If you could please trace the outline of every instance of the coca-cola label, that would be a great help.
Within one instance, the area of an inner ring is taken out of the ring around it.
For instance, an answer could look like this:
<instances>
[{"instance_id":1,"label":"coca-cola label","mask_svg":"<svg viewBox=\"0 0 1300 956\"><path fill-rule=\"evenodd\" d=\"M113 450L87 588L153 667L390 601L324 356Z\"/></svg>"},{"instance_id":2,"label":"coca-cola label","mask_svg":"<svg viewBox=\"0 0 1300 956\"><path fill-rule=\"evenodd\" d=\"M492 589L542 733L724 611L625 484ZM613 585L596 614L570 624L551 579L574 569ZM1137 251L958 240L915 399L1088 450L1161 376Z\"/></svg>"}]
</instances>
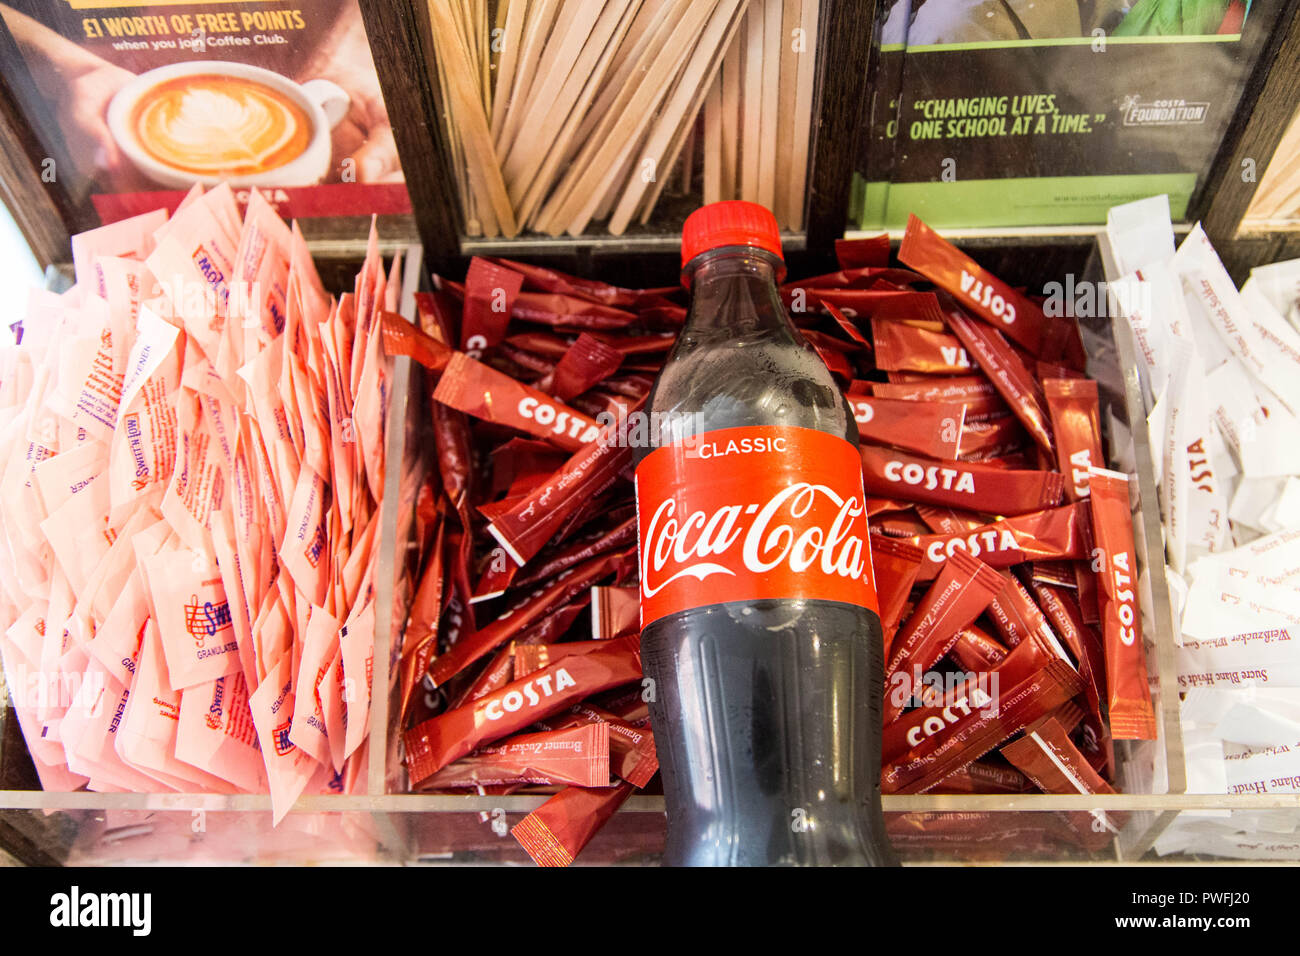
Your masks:
<instances>
[{"instance_id":1,"label":"coca-cola label","mask_svg":"<svg viewBox=\"0 0 1300 956\"><path fill-rule=\"evenodd\" d=\"M872 570L861 466L857 448L842 438L812 429L771 426L719 429L653 451L635 469L642 628L661 617L692 608L729 602L770 599L807 599L843 602L879 611Z\"/></svg>"}]
</instances>

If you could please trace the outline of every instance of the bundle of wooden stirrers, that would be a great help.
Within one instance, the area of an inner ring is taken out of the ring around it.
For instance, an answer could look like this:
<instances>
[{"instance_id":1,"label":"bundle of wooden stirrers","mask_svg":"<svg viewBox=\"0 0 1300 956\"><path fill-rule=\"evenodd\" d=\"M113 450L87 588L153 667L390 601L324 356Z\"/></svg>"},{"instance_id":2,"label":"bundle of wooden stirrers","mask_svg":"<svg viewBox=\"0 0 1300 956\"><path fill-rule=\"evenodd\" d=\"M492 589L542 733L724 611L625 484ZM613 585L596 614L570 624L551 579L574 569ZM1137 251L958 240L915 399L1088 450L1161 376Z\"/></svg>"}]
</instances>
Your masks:
<instances>
[{"instance_id":1,"label":"bundle of wooden stirrers","mask_svg":"<svg viewBox=\"0 0 1300 956\"><path fill-rule=\"evenodd\" d=\"M583 234L593 220L606 221L609 232L621 236L634 220L646 224L666 184L676 179L689 190L698 165L704 202L743 198L771 207L783 229L802 230L815 70L818 0L428 0L436 70L468 234L512 237L525 229L554 236Z\"/></svg>"}]
</instances>

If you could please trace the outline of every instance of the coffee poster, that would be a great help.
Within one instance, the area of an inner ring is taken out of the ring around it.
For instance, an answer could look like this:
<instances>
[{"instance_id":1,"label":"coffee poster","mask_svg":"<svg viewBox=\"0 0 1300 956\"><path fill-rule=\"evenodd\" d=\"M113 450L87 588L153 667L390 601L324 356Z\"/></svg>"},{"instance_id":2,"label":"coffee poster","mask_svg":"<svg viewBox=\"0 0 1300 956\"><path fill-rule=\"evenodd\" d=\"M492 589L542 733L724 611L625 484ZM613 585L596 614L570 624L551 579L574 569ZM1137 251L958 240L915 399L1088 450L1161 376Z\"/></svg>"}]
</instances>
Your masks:
<instances>
[{"instance_id":1,"label":"coffee poster","mask_svg":"<svg viewBox=\"0 0 1300 956\"><path fill-rule=\"evenodd\" d=\"M1104 223L1108 207L1158 193L1169 194L1172 215L1182 220L1195 205L1264 43L1286 4L1280 0L885 0L870 110L868 144L859 158L851 216L865 229L902 229L910 212L941 228L1085 225ZM1242 169L1242 175L1264 175L1262 170Z\"/></svg>"},{"instance_id":2,"label":"coffee poster","mask_svg":"<svg viewBox=\"0 0 1300 956\"><path fill-rule=\"evenodd\" d=\"M256 186L284 218L408 213L410 203L357 0L177 2L173 0L2 0L0 54L6 87L35 136L42 179L58 187L67 203L90 224L107 223L159 207L174 209L194 182L211 185L228 180L242 199Z\"/></svg>"}]
</instances>

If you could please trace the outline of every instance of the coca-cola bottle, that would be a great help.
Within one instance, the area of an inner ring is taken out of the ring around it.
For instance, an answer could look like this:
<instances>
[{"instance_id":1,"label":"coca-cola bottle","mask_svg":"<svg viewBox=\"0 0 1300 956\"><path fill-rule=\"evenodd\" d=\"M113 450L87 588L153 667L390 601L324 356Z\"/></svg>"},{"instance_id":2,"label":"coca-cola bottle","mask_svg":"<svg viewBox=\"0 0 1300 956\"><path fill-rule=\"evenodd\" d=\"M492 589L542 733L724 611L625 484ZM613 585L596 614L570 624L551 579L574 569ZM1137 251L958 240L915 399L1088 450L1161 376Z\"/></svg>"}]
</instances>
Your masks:
<instances>
[{"instance_id":1,"label":"coca-cola bottle","mask_svg":"<svg viewBox=\"0 0 1300 956\"><path fill-rule=\"evenodd\" d=\"M683 279L693 295L687 323L647 402L650 444L636 451L643 664L666 797L668 825L666 865L880 865L894 862L881 817L879 787L883 648L870 557L856 423L827 368L789 320L776 289L785 272L777 224L767 208L743 201L705 205L690 216L683 229Z\"/></svg>"}]
</instances>

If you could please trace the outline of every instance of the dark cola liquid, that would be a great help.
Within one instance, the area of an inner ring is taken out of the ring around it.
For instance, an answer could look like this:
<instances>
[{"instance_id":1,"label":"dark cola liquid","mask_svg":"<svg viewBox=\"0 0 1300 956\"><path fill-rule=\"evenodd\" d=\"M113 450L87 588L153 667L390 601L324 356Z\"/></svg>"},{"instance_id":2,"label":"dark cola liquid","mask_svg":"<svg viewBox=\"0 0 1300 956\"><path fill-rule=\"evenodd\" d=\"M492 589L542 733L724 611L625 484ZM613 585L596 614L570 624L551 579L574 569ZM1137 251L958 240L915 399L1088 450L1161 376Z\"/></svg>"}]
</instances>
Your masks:
<instances>
[{"instance_id":1,"label":"dark cola liquid","mask_svg":"<svg viewBox=\"0 0 1300 956\"><path fill-rule=\"evenodd\" d=\"M655 681L651 717L662 771L668 814L666 865L886 865L896 862L883 828L879 792L883 639L877 614L859 607L830 601L766 600L704 606L658 619L641 633L643 672ZM660 435L660 443L722 428L779 424L816 429L857 442L857 428L848 406L823 363L792 327L776 294L772 258L721 249L699 258L693 277L693 299L688 323L648 402L647 409L672 422L678 433Z\"/></svg>"}]
</instances>

